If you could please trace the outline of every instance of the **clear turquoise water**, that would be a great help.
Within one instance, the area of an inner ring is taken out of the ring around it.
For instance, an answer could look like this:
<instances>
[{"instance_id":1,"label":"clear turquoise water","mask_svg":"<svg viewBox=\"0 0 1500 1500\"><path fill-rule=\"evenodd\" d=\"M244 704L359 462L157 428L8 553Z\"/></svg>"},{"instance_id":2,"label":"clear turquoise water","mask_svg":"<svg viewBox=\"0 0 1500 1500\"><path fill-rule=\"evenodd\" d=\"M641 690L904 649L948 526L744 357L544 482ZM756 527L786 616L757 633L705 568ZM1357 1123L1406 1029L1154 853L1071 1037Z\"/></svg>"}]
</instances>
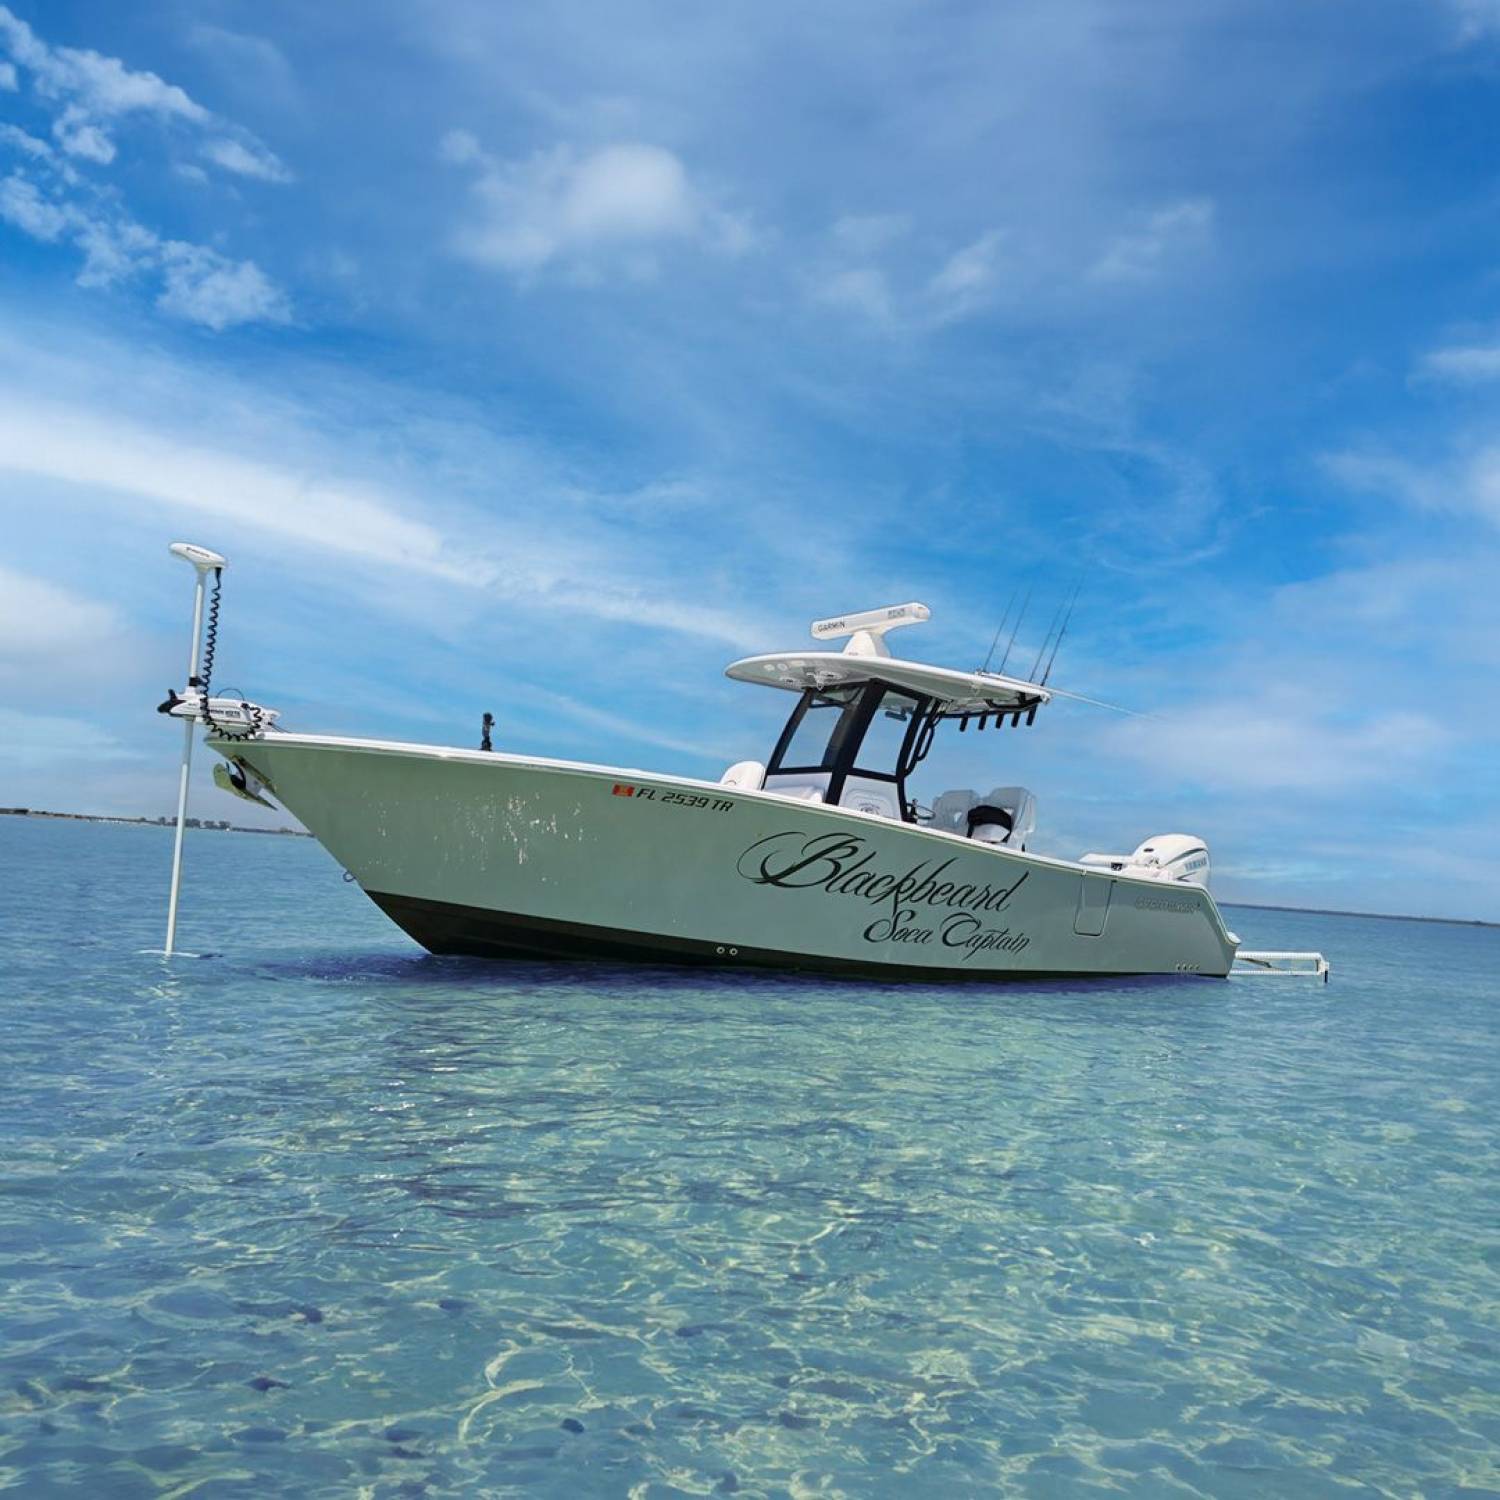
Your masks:
<instances>
[{"instance_id":1,"label":"clear turquoise water","mask_svg":"<svg viewBox=\"0 0 1500 1500\"><path fill-rule=\"evenodd\" d=\"M0 1010L7 1066L0 1098L0 1483L28 1496L640 1495L1451 1496L1499 1493L1500 931L1234 910L1230 920L1254 946L1323 946L1337 964L1332 986L1273 980L929 989L431 960L409 945L309 841L191 834L182 938L219 956L166 964L136 951L159 943L169 846L165 831L0 819Z\"/></svg>"}]
</instances>

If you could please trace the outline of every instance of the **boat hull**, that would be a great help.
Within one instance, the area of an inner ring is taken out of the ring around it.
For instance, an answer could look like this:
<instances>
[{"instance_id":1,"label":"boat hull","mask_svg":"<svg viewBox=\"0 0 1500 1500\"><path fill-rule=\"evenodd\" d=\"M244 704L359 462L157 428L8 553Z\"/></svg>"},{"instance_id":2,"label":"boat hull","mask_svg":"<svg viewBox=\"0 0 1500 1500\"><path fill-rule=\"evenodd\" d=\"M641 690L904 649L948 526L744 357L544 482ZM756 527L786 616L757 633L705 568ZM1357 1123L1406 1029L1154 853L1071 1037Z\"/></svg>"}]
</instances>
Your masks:
<instances>
[{"instance_id":1,"label":"boat hull","mask_svg":"<svg viewBox=\"0 0 1500 1500\"><path fill-rule=\"evenodd\" d=\"M776 968L892 979L992 981L1020 977L1228 972L1236 947L1207 891L1134 879L822 805L647 773L424 747L281 735L247 744L214 739L211 747L255 772L395 922L431 952L501 958L577 959Z\"/></svg>"}]
</instances>

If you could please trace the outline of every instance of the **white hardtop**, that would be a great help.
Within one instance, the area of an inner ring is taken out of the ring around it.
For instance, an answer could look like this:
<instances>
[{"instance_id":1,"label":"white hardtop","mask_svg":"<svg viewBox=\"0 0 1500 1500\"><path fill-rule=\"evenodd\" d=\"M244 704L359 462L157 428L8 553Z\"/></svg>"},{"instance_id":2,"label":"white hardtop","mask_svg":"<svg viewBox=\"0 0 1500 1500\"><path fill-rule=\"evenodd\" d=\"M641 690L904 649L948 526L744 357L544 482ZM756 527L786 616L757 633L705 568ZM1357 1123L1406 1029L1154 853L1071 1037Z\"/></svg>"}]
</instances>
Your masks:
<instances>
[{"instance_id":1,"label":"white hardtop","mask_svg":"<svg viewBox=\"0 0 1500 1500\"><path fill-rule=\"evenodd\" d=\"M931 613L925 605L916 602L813 623L811 633L819 640L850 636L842 652L812 650L758 655L736 660L725 669L730 678L799 692L878 680L934 700L941 715L979 714L1030 709L1050 701L1051 694L1041 685L1000 674L980 671L968 672L892 657L883 637L888 630L925 621Z\"/></svg>"}]
</instances>

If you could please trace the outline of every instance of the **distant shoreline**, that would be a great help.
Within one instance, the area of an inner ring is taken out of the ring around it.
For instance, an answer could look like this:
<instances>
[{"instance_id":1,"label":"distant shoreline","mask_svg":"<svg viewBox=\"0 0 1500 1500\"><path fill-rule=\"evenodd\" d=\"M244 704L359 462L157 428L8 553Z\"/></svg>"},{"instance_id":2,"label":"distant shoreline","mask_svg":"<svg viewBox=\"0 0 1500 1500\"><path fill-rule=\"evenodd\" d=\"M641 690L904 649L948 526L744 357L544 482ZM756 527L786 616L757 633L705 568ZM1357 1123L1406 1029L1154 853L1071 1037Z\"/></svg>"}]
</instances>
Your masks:
<instances>
[{"instance_id":1,"label":"distant shoreline","mask_svg":"<svg viewBox=\"0 0 1500 1500\"><path fill-rule=\"evenodd\" d=\"M176 818L165 816L155 818L58 812L45 810L13 807L0 807L0 817L5 815L43 819L156 827L173 827ZM188 828L205 831L240 832L275 836L312 837L307 831L283 826L276 828L233 825L226 820L208 820L189 817L185 820Z\"/></svg>"},{"instance_id":2,"label":"distant shoreline","mask_svg":"<svg viewBox=\"0 0 1500 1500\"><path fill-rule=\"evenodd\" d=\"M1500 923L1478 919L1424 916L1392 913L1365 912L1325 908L1307 908L1277 904L1239 901L1222 901L1221 907L1254 910L1455 925L1491 929L1500 928ZM0 816L7 815L60 820L171 828L175 820L166 816L154 818L68 813L22 808L0 808ZM302 837L313 837L308 831L286 827L264 828L232 825L225 821L201 820L188 818L187 827L205 830Z\"/></svg>"},{"instance_id":3,"label":"distant shoreline","mask_svg":"<svg viewBox=\"0 0 1500 1500\"><path fill-rule=\"evenodd\" d=\"M1218 903L1221 907L1320 915L1456 925L1493 929L1500 928L1500 922L1452 917L1441 917L1379 912L1368 912L1323 908L1306 908L1275 904L1238 901L1223 901Z\"/></svg>"}]
</instances>

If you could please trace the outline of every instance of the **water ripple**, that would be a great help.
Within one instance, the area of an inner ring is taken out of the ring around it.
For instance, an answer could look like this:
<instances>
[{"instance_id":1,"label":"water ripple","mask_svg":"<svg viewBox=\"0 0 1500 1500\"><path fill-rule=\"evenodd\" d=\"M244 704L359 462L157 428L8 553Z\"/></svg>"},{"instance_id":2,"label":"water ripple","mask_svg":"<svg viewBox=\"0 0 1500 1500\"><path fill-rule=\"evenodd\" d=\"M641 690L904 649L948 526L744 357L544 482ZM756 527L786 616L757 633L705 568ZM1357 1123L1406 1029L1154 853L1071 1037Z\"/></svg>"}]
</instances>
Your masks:
<instances>
[{"instance_id":1,"label":"water ripple","mask_svg":"<svg viewBox=\"0 0 1500 1500\"><path fill-rule=\"evenodd\" d=\"M495 966L418 955L308 843L191 835L184 929L216 958L168 965L150 957L168 845L160 831L4 821L3 1007L10 1067L0 1109L6 1170L0 1182L0 1482L29 1495L691 1495L1452 1496L1500 1493L1498 934L1471 929L1237 911L1257 945L1331 948L1335 985L1137 981L981 990L816 983L778 976Z\"/></svg>"}]
</instances>

